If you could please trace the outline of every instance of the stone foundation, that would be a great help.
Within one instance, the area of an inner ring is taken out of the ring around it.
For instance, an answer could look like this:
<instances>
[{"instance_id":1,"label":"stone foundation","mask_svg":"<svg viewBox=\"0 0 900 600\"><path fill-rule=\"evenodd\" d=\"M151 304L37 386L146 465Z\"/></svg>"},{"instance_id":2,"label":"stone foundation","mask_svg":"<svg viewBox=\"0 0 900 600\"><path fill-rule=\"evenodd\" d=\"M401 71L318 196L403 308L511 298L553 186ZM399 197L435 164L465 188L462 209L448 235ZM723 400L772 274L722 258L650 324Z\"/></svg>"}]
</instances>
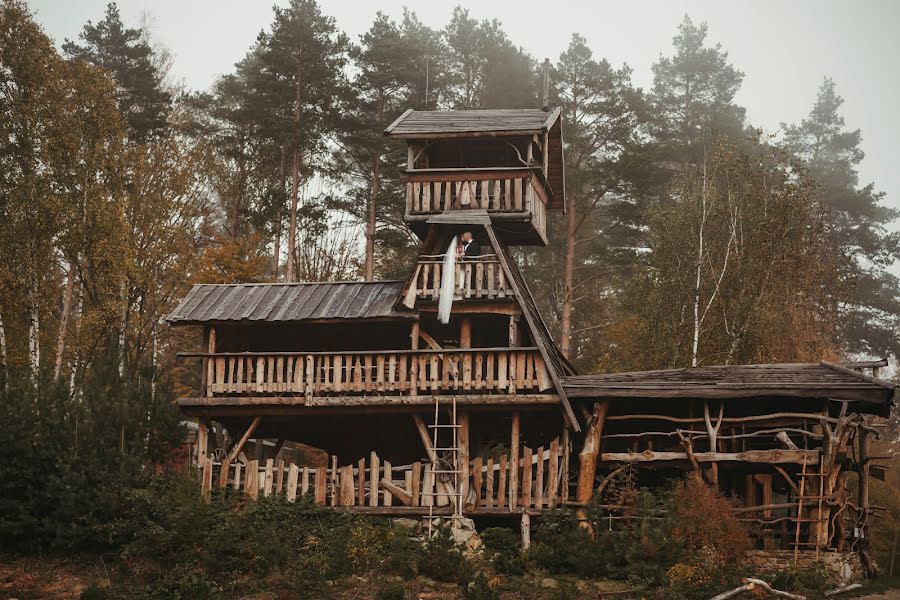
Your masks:
<instances>
[{"instance_id":1,"label":"stone foundation","mask_svg":"<svg viewBox=\"0 0 900 600\"><path fill-rule=\"evenodd\" d=\"M820 552L818 562L823 564L835 582L842 584L863 579L865 574L858 553L842 553L830 551L831 552ZM794 552L789 550L775 551L767 551L755 550L748 553L748 562L763 571L779 571L794 568ZM815 552L803 551L798 554L796 568L802 568L811 567L817 563Z\"/></svg>"}]
</instances>

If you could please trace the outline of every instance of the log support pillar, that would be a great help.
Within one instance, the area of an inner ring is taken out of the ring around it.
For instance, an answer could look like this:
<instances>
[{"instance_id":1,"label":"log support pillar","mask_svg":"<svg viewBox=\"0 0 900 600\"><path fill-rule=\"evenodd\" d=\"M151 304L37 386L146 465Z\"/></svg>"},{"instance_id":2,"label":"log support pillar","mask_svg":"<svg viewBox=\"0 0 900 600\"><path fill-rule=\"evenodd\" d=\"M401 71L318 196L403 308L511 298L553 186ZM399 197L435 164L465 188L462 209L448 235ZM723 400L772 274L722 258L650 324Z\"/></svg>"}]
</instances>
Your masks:
<instances>
[{"instance_id":1,"label":"log support pillar","mask_svg":"<svg viewBox=\"0 0 900 600\"><path fill-rule=\"evenodd\" d=\"M579 454L579 468L576 500L581 506L576 513L584 527L591 528L586 519L587 515L584 506L590 502L592 496L596 474L598 458L600 454L602 437L609 405L607 400L594 405L594 409L589 421L583 447Z\"/></svg>"}]
</instances>

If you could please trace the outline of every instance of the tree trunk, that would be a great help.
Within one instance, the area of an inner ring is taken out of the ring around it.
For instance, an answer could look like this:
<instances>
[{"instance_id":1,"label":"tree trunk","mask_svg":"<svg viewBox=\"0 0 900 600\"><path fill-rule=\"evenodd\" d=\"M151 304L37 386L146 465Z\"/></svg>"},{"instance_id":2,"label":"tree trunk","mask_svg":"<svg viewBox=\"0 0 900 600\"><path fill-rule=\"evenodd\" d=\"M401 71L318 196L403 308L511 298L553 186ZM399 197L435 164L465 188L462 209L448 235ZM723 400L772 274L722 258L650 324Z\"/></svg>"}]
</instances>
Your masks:
<instances>
[{"instance_id":1,"label":"tree trunk","mask_svg":"<svg viewBox=\"0 0 900 600\"><path fill-rule=\"evenodd\" d=\"M576 201L571 197L567 210L567 236L564 275L563 303L562 307L561 324L560 349L562 353L567 359L571 359L571 344L572 316L574 297L574 281L576 218Z\"/></svg>"},{"instance_id":2,"label":"tree trunk","mask_svg":"<svg viewBox=\"0 0 900 600\"><path fill-rule=\"evenodd\" d=\"M281 210L283 209L283 200L279 204L278 210L276 214L276 219L274 235L273 262L273 281L277 282L279 277L282 227L283 219ZM285 161L286 147L284 142L281 147L280 161L279 180L282 192L285 192Z\"/></svg>"},{"instance_id":3,"label":"tree trunk","mask_svg":"<svg viewBox=\"0 0 900 600\"><path fill-rule=\"evenodd\" d=\"M40 324L37 303L37 286L36 281L33 281L31 287L28 320L29 364L31 373L32 383L37 384L40 365Z\"/></svg>"},{"instance_id":4,"label":"tree trunk","mask_svg":"<svg viewBox=\"0 0 900 600\"><path fill-rule=\"evenodd\" d=\"M368 282L374 280L374 261L377 207L376 202L380 184L380 163L381 157L378 153L373 159L372 170L372 182L367 210L366 239L365 262L365 278Z\"/></svg>"},{"instance_id":5,"label":"tree trunk","mask_svg":"<svg viewBox=\"0 0 900 600\"><path fill-rule=\"evenodd\" d=\"M0 314L0 362L2 362L4 387L5 390L8 390L9 373L7 371L7 347L4 323L2 318L2 314Z\"/></svg>"},{"instance_id":6,"label":"tree trunk","mask_svg":"<svg viewBox=\"0 0 900 600\"><path fill-rule=\"evenodd\" d=\"M589 423L585 438L583 447L579 454L579 469L576 496L576 501L582 506L589 503L593 493L598 459L601 448L602 436L609 405L608 401L603 401L594 405L594 411ZM577 512L578 516L583 519L587 516L584 508L579 508ZM583 525L589 527L583 520Z\"/></svg>"},{"instance_id":7,"label":"tree trunk","mask_svg":"<svg viewBox=\"0 0 900 600\"><path fill-rule=\"evenodd\" d=\"M380 190L380 172L381 152L379 151L373 156L372 169L372 179L370 193L368 200L367 212L366 235L365 264L365 278L368 282L374 280L374 263L375 241L377 210L377 197ZM384 98L382 94L379 98L377 113L378 123L382 123L384 115Z\"/></svg>"},{"instance_id":8,"label":"tree trunk","mask_svg":"<svg viewBox=\"0 0 900 600\"><path fill-rule=\"evenodd\" d=\"M298 68L296 86L296 99L294 121L296 130L292 158L292 188L289 231L287 245L286 281L290 282L295 280L295 253L299 183L299 174L301 158L300 152L299 127L301 110L302 54L302 46L298 51Z\"/></svg>"},{"instance_id":9,"label":"tree trunk","mask_svg":"<svg viewBox=\"0 0 900 600\"><path fill-rule=\"evenodd\" d=\"M75 279L75 270L73 261L70 261L66 280L66 285L63 300L63 305L58 334L54 370L54 381L60 377L65 351L65 347L68 324L71 312Z\"/></svg>"}]
</instances>

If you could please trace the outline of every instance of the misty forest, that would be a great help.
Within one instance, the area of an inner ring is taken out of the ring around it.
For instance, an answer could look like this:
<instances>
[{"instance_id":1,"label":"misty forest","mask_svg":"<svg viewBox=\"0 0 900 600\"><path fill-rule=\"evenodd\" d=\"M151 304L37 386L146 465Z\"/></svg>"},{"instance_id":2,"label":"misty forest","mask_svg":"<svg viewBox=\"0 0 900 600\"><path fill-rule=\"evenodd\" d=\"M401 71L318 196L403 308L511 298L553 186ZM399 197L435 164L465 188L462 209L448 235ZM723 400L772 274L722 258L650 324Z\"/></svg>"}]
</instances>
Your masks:
<instances>
[{"instance_id":1,"label":"misty forest","mask_svg":"<svg viewBox=\"0 0 900 600\"><path fill-rule=\"evenodd\" d=\"M421 22L412 8L392 17L379 12L366 32L354 40L312 0L293 0L278 8L241 60L207 90L188 89L173 75L174 56L144 25L125 20L113 2L73 39L51 40L23 0L0 0L0 488L0 560L8 591L21 598L408 597L399 582L426 575L425 585L451 583L465 598L587 598L580 579L599 574L656 590L653 597L706 598L736 585L713 576L741 546L737 525L691 537L707 515L727 510L720 496L707 497L687 479L666 492L617 486L620 504L659 508L670 497L698 500L697 514L682 514L672 536L644 523L616 542L590 537L564 517L543 520L530 555L520 554L501 528L488 529L483 538L493 557L488 575L439 538L416 550L391 529L346 515L319 515L314 505L202 503L188 478L159 474L186 470L177 453L186 433L174 400L199 381L194 368L175 355L199 347L197 336L169 326L165 320L194 283L404 280L415 263L421 242L404 222L406 147L382 134L404 111L541 108L545 58L530 54L525 40L510 39L500 20L478 20L458 5L437 29ZM636 87L629 64L611 64L574 31L566 51L549 58L549 104L562 108L567 208L547 217L548 247L511 249L559 351L580 372L601 373L763 363L807 363L875 360L900 354L900 281L891 269L900 255L899 211L888 207L877 183L859 179L864 133L842 118L841 82L825 77L805 118L764 134L735 100L745 74L702 21L686 15L672 33L671 47L652 66L652 86ZM885 507L871 543L885 573L900 518L900 481L891 473L873 488L874 503ZM43 556L81 582L74 596L30 593L10 583ZM345 595L341 577L358 577L375 563L388 578L360 596ZM794 580L769 580L770 586L817 593L798 570ZM874 453L891 454L896 433L892 425ZM640 558L597 564L594 555Z\"/></svg>"}]
</instances>

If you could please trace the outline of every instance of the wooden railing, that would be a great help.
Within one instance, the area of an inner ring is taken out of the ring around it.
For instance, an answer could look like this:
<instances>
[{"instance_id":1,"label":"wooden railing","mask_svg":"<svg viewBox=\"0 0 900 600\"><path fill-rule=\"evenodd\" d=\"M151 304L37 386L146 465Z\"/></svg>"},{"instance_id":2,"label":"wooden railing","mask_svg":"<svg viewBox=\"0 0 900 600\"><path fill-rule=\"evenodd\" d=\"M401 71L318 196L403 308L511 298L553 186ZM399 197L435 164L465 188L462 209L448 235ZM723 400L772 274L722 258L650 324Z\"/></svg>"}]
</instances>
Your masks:
<instances>
[{"instance_id":1,"label":"wooden railing","mask_svg":"<svg viewBox=\"0 0 900 600\"><path fill-rule=\"evenodd\" d=\"M419 393L443 393L474 390L482 394L507 394L540 392L551 388L552 384L539 350L532 348L497 348L402 350L369 352L249 353L182 354L186 356L202 357L206 363L206 394L288 394L312 396L365 394L375 392L393 395L415 395Z\"/></svg>"},{"instance_id":2,"label":"wooden railing","mask_svg":"<svg viewBox=\"0 0 900 600\"><path fill-rule=\"evenodd\" d=\"M513 296L513 291L495 255L491 254L459 261L455 264L454 291L454 300L477 299L501 299ZM439 300L443 269L443 257L439 255L423 255L418 259L412 283L413 289L407 290L407 300L417 298Z\"/></svg>"},{"instance_id":3,"label":"wooden railing","mask_svg":"<svg viewBox=\"0 0 900 600\"><path fill-rule=\"evenodd\" d=\"M467 169L451 170L431 169L407 171L404 176L407 187L407 211L409 215L425 215L435 213L473 209L482 209L492 213L529 213L536 228L546 231L546 214L547 194L539 177L529 168L511 168L507 169Z\"/></svg>"},{"instance_id":4,"label":"wooden railing","mask_svg":"<svg viewBox=\"0 0 900 600\"><path fill-rule=\"evenodd\" d=\"M366 506L371 507L410 507L449 506L454 496L452 484L443 474L432 472L430 463L417 462L402 466L393 466L372 452L367 462L365 457L353 464L338 466L337 457L331 457L328 466L310 467L275 460L239 462L216 461L210 456L200 467L201 490L205 496L214 488L228 488L241 491L252 498L283 494L290 501L308 494L317 504L338 507ZM488 458L477 457L469 462L464 508L468 511L483 509L553 508L568 500L568 453L557 437L548 446L535 449L520 447L517 464L513 465L508 455Z\"/></svg>"}]
</instances>

